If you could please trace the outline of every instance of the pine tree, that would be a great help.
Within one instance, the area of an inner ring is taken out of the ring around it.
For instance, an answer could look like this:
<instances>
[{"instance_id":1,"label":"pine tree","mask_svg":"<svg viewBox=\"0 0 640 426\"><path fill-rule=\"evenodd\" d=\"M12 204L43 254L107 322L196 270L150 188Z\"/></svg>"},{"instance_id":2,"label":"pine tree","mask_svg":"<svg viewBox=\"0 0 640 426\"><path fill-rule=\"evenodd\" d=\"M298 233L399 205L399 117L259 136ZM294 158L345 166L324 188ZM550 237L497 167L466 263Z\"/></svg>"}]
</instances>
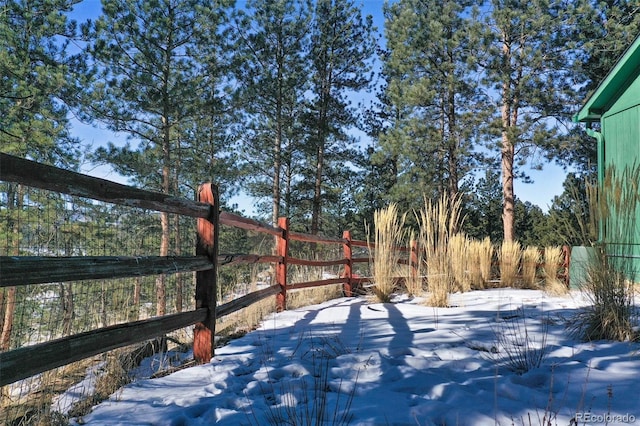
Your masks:
<instances>
[{"instance_id":1,"label":"pine tree","mask_svg":"<svg viewBox=\"0 0 640 426\"><path fill-rule=\"evenodd\" d=\"M614 0L594 1L584 4L581 9L582 14L576 28L576 36L584 39L583 51L584 55L576 64L579 70L588 81L583 90L582 95L594 90L598 84L602 81L611 70L617 61L640 33L640 6L637 1L629 0Z\"/></svg>"},{"instance_id":2,"label":"pine tree","mask_svg":"<svg viewBox=\"0 0 640 426\"><path fill-rule=\"evenodd\" d=\"M235 20L236 55L238 64L237 79L241 87L238 94L241 99L240 103L245 113L243 156L247 163L250 194L257 197L267 197L271 199L271 220L275 226L283 208L290 211L292 183L295 179L295 165L301 136L298 131L300 118L304 110L303 96L306 89L309 69L307 54L311 7L309 3L290 0L269 1L265 0L253 0L246 4L247 12L239 11Z\"/></svg>"},{"instance_id":3,"label":"pine tree","mask_svg":"<svg viewBox=\"0 0 640 426\"><path fill-rule=\"evenodd\" d=\"M640 33L640 7L636 1L624 0L591 1L581 0L576 7L576 21L573 27L573 39L578 42L579 49L573 64L572 71L578 88L573 105L574 114L586 99L605 78L628 47ZM560 144L546 147L548 158L563 166L570 167L582 175L595 177L597 172L597 145L592 137L587 135L582 125L571 126Z\"/></svg>"},{"instance_id":4,"label":"pine tree","mask_svg":"<svg viewBox=\"0 0 640 426\"><path fill-rule=\"evenodd\" d=\"M570 244L571 246L589 244L593 242L588 240L588 231L584 226L590 222L589 217L590 211L587 198L586 181L585 177L569 172L563 184L563 193L553 198L549 211L549 226L554 232L549 234L550 241L545 242L548 245Z\"/></svg>"},{"instance_id":5,"label":"pine tree","mask_svg":"<svg viewBox=\"0 0 640 426\"><path fill-rule=\"evenodd\" d=\"M504 240L511 241L515 238L515 201L514 180L518 175L516 166L527 160L536 146L542 146L557 138L562 121L568 121L575 98L571 63L578 53L578 45L573 38L577 11L581 5L575 2L550 0L492 0L483 38L489 47L485 61L485 82L496 95L496 102L500 107L500 117L497 127L501 136L498 145L501 158L502 170L503 216Z\"/></svg>"},{"instance_id":6,"label":"pine tree","mask_svg":"<svg viewBox=\"0 0 640 426\"><path fill-rule=\"evenodd\" d=\"M452 197L458 196L460 182L472 169L475 162L473 146L487 109L475 77L477 73L474 56L478 49L477 38L473 30L473 21L477 12L473 7L474 1L427 1L403 0L385 6L385 29L387 40L387 51L384 57L384 74L386 81L387 127L379 139L382 151L398 158L398 171L402 177L394 191L401 197L420 197L417 187L429 198L444 193Z\"/></svg>"},{"instance_id":7,"label":"pine tree","mask_svg":"<svg viewBox=\"0 0 640 426\"><path fill-rule=\"evenodd\" d=\"M347 135L346 130L356 124L356 114L346 98L348 93L356 93L367 88L371 81L371 62L376 46L373 23L370 16L363 19L360 9L350 0L317 0L311 30L311 100L306 121L308 132L305 175L302 184L312 185L308 189L311 194L311 217L310 232L316 234L322 226L322 213L327 195L334 188L339 188L339 182L330 182L331 175L338 176L333 168L346 166L355 151L349 146L354 144L354 138Z\"/></svg>"},{"instance_id":8,"label":"pine tree","mask_svg":"<svg viewBox=\"0 0 640 426\"><path fill-rule=\"evenodd\" d=\"M497 242L503 240L503 229L501 225L501 219L502 199L500 193L501 186L499 172L489 169L485 173L475 184L473 190L467 191L464 200L464 208L465 220L463 224L463 230L471 237L478 239L489 237L492 241Z\"/></svg>"},{"instance_id":9,"label":"pine tree","mask_svg":"<svg viewBox=\"0 0 640 426\"><path fill-rule=\"evenodd\" d=\"M528 201L524 202L516 198L515 211L516 209L516 218L515 225L516 233L519 237L518 241L524 246L536 246L541 247L545 246L546 237L551 231L547 228L548 222L548 218L539 206L535 205Z\"/></svg>"},{"instance_id":10,"label":"pine tree","mask_svg":"<svg viewBox=\"0 0 640 426\"><path fill-rule=\"evenodd\" d=\"M4 1L0 9L0 101L0 145L4 152L48 163L74 167L79 156L77 140L71 137L67 105L60 100L72 76L68 65L69 57L67 53L68 35L70 25L65 14L70 11L73 3L65 0L39 0L30 2L14 1Z\"/></svg>"},{"instance_id":11,"label":"pine tree","mask_svg":"<svg viewBox=\"0 0 640 426\"><path fill-rule=\"evenodd\" d=\"M129 145L120 150L112 146L99 154L111 153L108 157L120 171L128 170L127 175L141 178L154 189L169 194L175 187L171 179L177 175L175 157L178 141L182 140L181 131L202 116L202 112L211 106L211 95L216 89L210 86L217 83L219 76L212 74L216 43L219 25L224 19L223 3L197 0L180 1L174 0L104 0L103 14L96 22L90 35L89 53L95 64L96 78L87 103L92 117L106 123L109 129L128 134L142 143L138 151L131 151ZM170 235L170 222L168 213L161 213L162 236L159 254L164 257L169 253ZM157 280L157 315L164 315L166 311L164 275Z\"/></svg>"},{"instance_id":12,"label":"pine tree","mask_svg":"<svg viewBox=\"0 0 640 426\"><path fill-rule=\"evenodd\" d=\"M67 44L71 23L67 21L66 13L70 10L74 2L59 0L39 0L30 2L7 0L0 7L0 119L0 149L7 153L73 169L77 167L80 152L78 141L71 137L67 106L61 99L69 80L73 79L68 64ZM8 238L7 255L21 255L21 233L20 222L14 218L25 207L26 188L19 184L2 184L2 191L6 193L6 215L3 220ZM0 351L9 349L13 326L17 288L10 287L0 290Z\"/></svg>"}]
</instances>

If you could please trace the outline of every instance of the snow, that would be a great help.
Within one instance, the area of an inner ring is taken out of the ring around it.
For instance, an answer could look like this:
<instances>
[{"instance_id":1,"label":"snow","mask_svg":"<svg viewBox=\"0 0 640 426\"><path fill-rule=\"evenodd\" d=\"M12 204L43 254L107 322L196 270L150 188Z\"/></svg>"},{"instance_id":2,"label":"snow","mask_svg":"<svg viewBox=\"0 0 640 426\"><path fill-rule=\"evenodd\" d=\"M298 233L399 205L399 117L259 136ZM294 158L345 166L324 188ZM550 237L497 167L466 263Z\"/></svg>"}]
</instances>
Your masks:
<instances>
[{"instance_id":1,"label":"snow","mask_svg":"<svg viewBox=\"0 0 640 426\"><path fill-rule=\"evenodd\" d=\"M52 410L61 413L67 415L72 408L74 404L81 401L94 393L97 376L102 368L106 365L102 362L98 364L87 368L85 378L81 381L70 388L65 392L53 398L52 405Z\"/></svg>"},{"instance_id":2,"label":"snow","mask_svg":"<svg viewBox=\"0 0 640 426\"><path fill-rule=\"evenodd\" d=\"M567 322L586 302L578 291L564 297L553 297L535 290L493 289L452 295L450 308L426 307L422 300L399 297L389 304L373 303L363 298L343 298L269 316L258 329L219 348L209 364L186 369L161 378L141 380L126 386L76 422L91 425L158 425L321 424L384 425L555 425L604 423L612 425L640 422L640 344L603 341L584 343L567 331ZM529 362L542 361L514 372L508 354L534 355Z\"/></svg>"}]
</instances>

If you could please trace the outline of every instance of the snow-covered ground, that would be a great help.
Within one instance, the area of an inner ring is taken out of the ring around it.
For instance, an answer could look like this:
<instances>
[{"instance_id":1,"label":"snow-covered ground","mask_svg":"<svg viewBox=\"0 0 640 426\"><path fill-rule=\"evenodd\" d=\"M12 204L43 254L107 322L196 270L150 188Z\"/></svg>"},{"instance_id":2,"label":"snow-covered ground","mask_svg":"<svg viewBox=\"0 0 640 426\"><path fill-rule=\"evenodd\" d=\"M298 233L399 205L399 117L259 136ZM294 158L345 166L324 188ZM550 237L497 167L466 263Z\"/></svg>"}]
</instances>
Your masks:
<instances>
[{"instance_id":1,"label":"snow-covered ground","mask_svg":"<svg viewBox=\"0 0 640 426\"><path fill-rule=\"evenodd\" d=\"M285 424L288 418L299 418L294 424L317 424L318 412L324 412L326 424L379 425L499 425L640 424L640 343L582 342L566 330L567 322L586 303L580 292L557 298L532 290L494 289L452 295L450 308L432 308L402 297L389 304L372 303L362 298L345 298L269 316L259 329L220 348L209 364L189 368L161 378L138 381L122 389L77 422L92 425L196 425ZM540 366L518 371L508 355L544 356Z\"/></svg>"}]
</instances>

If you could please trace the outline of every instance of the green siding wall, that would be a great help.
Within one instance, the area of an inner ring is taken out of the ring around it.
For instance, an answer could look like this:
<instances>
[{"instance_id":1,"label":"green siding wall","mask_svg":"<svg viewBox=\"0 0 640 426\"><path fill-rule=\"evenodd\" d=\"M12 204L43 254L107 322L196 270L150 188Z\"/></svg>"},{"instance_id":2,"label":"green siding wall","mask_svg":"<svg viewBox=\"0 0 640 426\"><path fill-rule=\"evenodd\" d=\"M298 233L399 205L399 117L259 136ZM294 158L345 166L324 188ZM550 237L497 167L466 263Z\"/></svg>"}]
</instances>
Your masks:
<instances>
[{"instance_id":1,"label":"green siding wall","mask_svg":"<svg viewBox=\"0 0 640 426\"><path fill-rule=\"evenodd\" d=\"M627 167L640 166L640 77L636 79L601 119L604 144L604 163L607 168L613 165L619 173ZM630 257L629 261L623 261L624 269L628 269L628 277L637 282L640 282L640 206L637 206L635 215L636 223L635 237L630 241L633 245L616 245L621 241L613 241L605 236L606 243L615 243L610 246L610 252ZM626 222L622 218L619 222Z\"/></svg>"},{"instance_id":2,"label":"green siding wall","mask_svg":"<svg viewBox=\"0 0 640 426\"><path fill-rule=\"evenodd\" d=\"M613 165L619 170L631 166L635 163L640 162L640 105L624 110L612 115L605 116L602 121L604 140L605 138L605 166L609 166Z\"/></svg>"}]
</instances>

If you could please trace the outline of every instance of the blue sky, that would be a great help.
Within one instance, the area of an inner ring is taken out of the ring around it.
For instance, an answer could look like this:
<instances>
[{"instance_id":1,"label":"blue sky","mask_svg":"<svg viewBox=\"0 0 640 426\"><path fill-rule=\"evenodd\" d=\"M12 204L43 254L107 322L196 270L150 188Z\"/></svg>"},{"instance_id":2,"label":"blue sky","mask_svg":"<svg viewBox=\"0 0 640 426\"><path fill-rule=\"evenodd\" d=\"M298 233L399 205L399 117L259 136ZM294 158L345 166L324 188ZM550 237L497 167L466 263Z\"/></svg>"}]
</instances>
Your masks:
<instances>
[{"instance_id":1,"label":"blue sky","mask_svg":"<svg viewBox=\"0 0 640 426\"><path fill-rule=\"evenodd\" d=\"M562 186L567 173L560 167L545 160L542 170L535 170L529 165L525 166L524 170L534 182L529 184L516 180L514 186L516 196L523 201L528 201L540 207L543 211L547 211L554 196L560 195L563 190ZM89 126L75 121L73 125L73 133L85 144L89 144L95 148L108 142L123 143L127 135L118 135L108 131L102 126ZM71 18L81 21L88 18L95 19L100 13L101 7L100 0L85 0L75 6ZM375 26L383 34L384 26L384 19L382 11L384 0L362 0L363 13L372 15ZM124 182L123 178L115 173L107 166L94 166L88 165L82 168L84 172L102 178ZM247 214L252 214L255 201L248 196L238 196L229 201L238 205L241 210L245 210ZM361 144L365 146L370 144L365 135L361 135ZM354 99L355 104L360 99Z\"/></svg>"}]
</instances>

